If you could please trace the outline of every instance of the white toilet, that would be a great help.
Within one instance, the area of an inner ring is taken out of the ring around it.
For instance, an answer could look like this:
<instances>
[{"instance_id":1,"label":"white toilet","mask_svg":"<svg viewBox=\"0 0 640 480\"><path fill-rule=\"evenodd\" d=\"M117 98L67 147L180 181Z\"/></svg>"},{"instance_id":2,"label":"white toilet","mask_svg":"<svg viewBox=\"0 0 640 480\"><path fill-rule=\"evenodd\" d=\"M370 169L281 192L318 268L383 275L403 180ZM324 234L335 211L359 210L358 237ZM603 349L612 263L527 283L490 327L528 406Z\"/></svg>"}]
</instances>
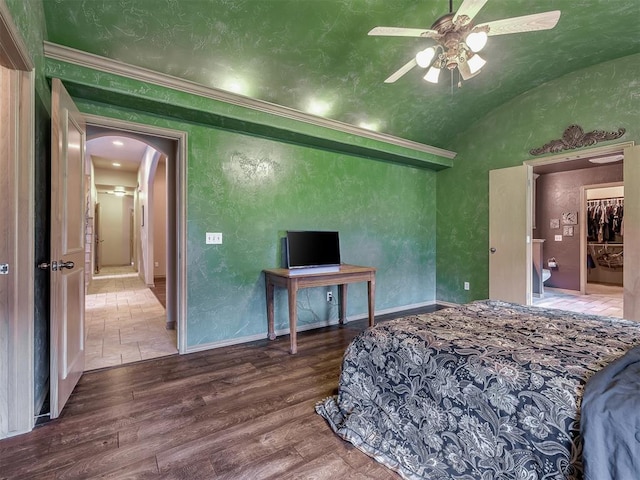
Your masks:
<instances>
[{"instance_id":1,"label":"white toilet","mask_svg":"<svg viewBox=\"0 0 640 480\"><path fill-rule=\"evenodd\" d=\"M548 269L542 269L542 277L543 285L551 276L551 271Z\"/></svg>"}]
</instances>

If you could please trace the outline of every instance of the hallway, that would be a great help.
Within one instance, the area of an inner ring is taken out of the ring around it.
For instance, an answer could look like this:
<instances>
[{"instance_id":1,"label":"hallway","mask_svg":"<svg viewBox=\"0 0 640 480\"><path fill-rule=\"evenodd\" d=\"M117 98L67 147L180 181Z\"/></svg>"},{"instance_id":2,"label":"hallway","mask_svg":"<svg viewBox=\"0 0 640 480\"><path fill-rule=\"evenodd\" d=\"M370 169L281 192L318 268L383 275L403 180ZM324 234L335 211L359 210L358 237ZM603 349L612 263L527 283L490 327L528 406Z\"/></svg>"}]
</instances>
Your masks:
<instances>
[{"instance_id":1,"label":"hallway","mask_svg":"<svg viewBox=\"0 0 640 480\"><path fill-rule=\"evenodd\" d=\"M101 274L94 277L87 293L85 303L86 307L85 320L87 335L85 358L85 371L125 364L147 359L177 354L176 330L166 330L165 325L166 321L165 310L153 293L142 281L132 267L107 267L102 269Z\"/></svg>"},{"instance_id":2,"label":"hallway","mask_svg":"<svg viewBox=\"0 0 640 480\"><path fill-rule=\"evenodd\" d=\"M573 293L568 291L545 287L544 292L544 297L540 298L533 297L533 305L543 307L560 309L583 313L623 318L623 291L622 287L603 284L591 283L587 283L587 295L580 295L579 292Z\"/></svg>"}]
</instances>

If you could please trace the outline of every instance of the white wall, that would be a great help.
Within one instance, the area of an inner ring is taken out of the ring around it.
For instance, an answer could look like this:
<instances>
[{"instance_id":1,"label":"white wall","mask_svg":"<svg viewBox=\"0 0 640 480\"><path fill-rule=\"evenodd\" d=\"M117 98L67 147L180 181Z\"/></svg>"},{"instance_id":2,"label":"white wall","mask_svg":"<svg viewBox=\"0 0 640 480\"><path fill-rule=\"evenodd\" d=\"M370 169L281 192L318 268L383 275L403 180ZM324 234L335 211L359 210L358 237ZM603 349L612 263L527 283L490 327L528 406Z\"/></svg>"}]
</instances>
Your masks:
<instances>
[{"instance_id":1,"label":"white wall","mask_svg":"<svg viewBox=\"0 0 640 480\"><path fill-rule=\"evenodd\" d=\"M154 277L166 277L166 260L167 256L166 245L167 213L166 182L166 160L164 156L158 163L153 181L153 208L150 212L153 216L153 237L154 259Z\"/></svg>"},{"instance_id":2,"label":"white wall","mask_svg":"<svg viewBox=\"0 0 640 480\"><path fill-rule=\"evenodd\" d=\"M114 169L94 168L94 182L97 186L105 184L111 187L117 185L127 187L135 187L137 184L137 178L136 173Z\"/></svg>"},{"instance_id":3,"label":"white wall","mask_svg":"<svg viewBox=\"0 0 640 480\"><path fill-rule=\"evenodd\" d=\"M592 200L613 198L624 197L624 186L622 185L620 186L609 187L595 188L587 189L587 200Z\"/></svg>"},{"instance_id":4,"label":"white wall","mask_svg":"<svg viewBox=\"0 0 640 480\"><path fill-rule=\"evenodd\" d=\"M154 262L155 256L154 247L154 222L155 220L153 211L154 203L154 195L153 180L156 170L160 153L149 146L144 155L138 174L138 199L140 214L144 211L144 218L141 217L138 223L140 235L139 253L138 260L138 269L144 281L147 285L152 285L154 280Z\"/></svg>"},{"instance_id":5,"label":"white wall","mask_svg":"<svg viewBox=\"0 0 640 480\"><path fill-rule=\"evenodd\" d=\"M101 263L102 266L116 266L129 265L131 260L130 249L130 245L132 232L130 226L130 217L133 206L133 198L130 196L119 197L112 194L98 193L98 200L101 206L101 212L99 230L101 243L100 247Z\"/></svg>"}]
</instances>

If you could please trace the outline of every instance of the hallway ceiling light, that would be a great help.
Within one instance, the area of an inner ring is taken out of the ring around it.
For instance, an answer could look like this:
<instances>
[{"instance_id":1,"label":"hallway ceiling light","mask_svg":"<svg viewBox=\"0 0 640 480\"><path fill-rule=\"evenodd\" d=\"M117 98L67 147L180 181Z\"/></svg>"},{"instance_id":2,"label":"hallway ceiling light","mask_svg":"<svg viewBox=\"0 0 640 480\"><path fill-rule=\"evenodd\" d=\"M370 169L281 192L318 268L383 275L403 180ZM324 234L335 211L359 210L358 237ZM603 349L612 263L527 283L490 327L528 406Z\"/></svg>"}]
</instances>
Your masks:
<instances>
[{"instance_id":1,"label":"hallway ceiling light","mask_svg":"<svg viewBox=\"0 0 640 480\"><path fill-rule=\"evenodd\" d=\"M121 164L117 162L113 162L112 165L112 166L116 167L120 167L121 165Z\"/></svg>"}]
</instances>

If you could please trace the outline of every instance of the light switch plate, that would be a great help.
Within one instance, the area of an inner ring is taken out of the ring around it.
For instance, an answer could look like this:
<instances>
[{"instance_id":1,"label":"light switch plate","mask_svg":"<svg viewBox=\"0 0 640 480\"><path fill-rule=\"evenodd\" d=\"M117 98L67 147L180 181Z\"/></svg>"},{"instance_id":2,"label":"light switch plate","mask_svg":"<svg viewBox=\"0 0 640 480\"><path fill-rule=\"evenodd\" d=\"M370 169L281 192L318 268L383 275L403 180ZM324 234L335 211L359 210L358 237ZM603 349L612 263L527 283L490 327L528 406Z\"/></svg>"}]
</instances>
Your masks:
<instances>
[{"instance_id":1,"label":"light switch plate","mask_svg":"<svg viewBox=\"0 0 640 480\"><path fill-rule=\"evenodd\" d=\"M222 233L215 233L207 232L206 235L206 244L222 244Z\"/></svg>"},{"instance_id":2,"label":"light switch plate","mask_svg":"<svg viewBox=\"0 0 640 480\"><path fill-rule=\"evenodd\" d=\"M555 241L561 241L563 240L563 236L561 235L555 235L554 237Z\"/></svg>"}]
</instances>

